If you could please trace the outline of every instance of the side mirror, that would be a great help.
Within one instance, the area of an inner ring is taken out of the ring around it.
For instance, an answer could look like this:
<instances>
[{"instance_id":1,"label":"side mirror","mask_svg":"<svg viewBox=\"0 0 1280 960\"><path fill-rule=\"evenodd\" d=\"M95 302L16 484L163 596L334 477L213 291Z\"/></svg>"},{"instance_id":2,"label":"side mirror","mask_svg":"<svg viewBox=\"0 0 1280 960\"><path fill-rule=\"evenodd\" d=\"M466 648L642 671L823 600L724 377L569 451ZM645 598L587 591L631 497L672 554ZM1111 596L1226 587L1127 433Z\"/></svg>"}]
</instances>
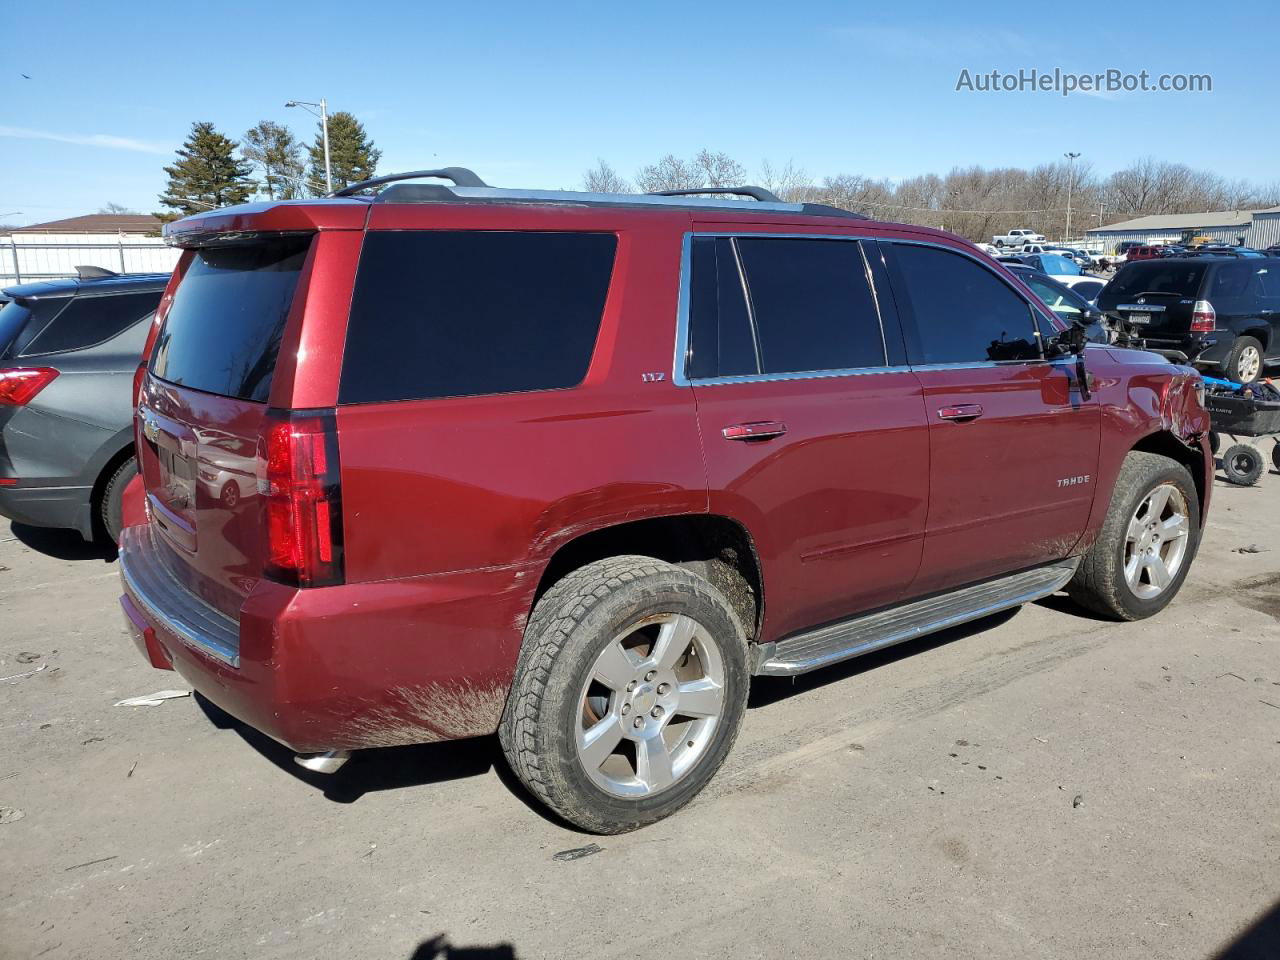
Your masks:
<instances>
[{"instance_id":1,"label":"side mirror","mask_svg":"<svg viewBox=\"0 0 1280 960\"><path fill-rule=\"evenodd\" d=\"M1059 334L1050 341L1056 356L1069 355L1082 356L1089 341L1087 335L1088 323L1076 318L1067 329ZM1089 319L1101 319L1101 314L1089 315Z\"/></svg>"}]
</instances>

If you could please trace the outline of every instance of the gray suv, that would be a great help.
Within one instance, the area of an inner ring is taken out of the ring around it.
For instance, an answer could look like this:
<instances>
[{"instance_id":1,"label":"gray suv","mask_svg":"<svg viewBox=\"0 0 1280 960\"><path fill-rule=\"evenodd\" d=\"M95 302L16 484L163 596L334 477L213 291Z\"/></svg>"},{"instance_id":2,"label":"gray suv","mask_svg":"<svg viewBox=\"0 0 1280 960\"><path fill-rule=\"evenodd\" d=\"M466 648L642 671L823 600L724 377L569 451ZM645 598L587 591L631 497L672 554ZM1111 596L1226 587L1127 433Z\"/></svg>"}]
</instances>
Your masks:
<instances>
[{"instance_id":1,"label":"gray suv","mask_svg":"<svg viewBox=\"0 0 1280 960\"><path fill-rule=\"evenodd\" d=\"M132 381L152 318L169 278L167 274L119 276L93 268L82 268L79 278L17 285L2 291L9 302L0 307L0 514L27 525L76 529L87 539L118 536L120 526L120 500L124 487L136 472L132 423Z\"/></svg>"}]
</instances>

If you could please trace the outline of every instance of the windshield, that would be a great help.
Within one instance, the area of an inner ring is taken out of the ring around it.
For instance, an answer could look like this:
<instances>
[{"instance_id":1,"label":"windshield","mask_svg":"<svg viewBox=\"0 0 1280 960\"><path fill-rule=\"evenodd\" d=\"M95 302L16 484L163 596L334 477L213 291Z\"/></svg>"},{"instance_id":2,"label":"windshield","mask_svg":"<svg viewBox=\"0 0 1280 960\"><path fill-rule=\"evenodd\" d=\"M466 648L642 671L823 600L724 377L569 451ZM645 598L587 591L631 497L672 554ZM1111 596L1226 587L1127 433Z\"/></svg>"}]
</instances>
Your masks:
<instances>
[{"instance_id":1,"label":"windshield","mask_svg":"<svg viewBox=\"0 0 1280 960\"><path fill-rule=\"evenodd\" d=\"M1154 260L1126 264L1108 284L1105 293L1108 299L1128 297L1149 293L1166 294L1193 299L1199 292L1206 264L1174 260Z\"/></svg>"}]
</instances>

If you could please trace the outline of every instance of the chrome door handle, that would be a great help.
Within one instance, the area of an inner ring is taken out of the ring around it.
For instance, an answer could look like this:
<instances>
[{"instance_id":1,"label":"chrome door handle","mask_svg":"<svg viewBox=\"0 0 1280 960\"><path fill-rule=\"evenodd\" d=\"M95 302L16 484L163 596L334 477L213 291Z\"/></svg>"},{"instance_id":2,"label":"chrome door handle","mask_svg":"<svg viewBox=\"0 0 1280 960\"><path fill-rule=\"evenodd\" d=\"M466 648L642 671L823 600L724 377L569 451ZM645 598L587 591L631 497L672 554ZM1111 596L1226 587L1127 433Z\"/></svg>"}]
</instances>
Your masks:
<instances>
[{"instance_id":1,"label":"chrome door handle","mask_svg":"<svg viewBox=\"0 0 1280 960\"><path fill-rule=\"evenodd\" d=\"M772 421L735 424L724 427L722 433L725 439L730 440L749 441L770 439L784 434L788 431L785 423Z\"/></svg>"},{"instance_id":2,"label":"chrome door handle","mask_svg":"<svg viewBox=\"0 0 1280 960\"><path fill-rule=\"evenodd\" d=\"M939 419L964 422L974 420L983 415L983 407L979 404L958 404L941 407L938 411Z\"/></svg>"}]
</instances>

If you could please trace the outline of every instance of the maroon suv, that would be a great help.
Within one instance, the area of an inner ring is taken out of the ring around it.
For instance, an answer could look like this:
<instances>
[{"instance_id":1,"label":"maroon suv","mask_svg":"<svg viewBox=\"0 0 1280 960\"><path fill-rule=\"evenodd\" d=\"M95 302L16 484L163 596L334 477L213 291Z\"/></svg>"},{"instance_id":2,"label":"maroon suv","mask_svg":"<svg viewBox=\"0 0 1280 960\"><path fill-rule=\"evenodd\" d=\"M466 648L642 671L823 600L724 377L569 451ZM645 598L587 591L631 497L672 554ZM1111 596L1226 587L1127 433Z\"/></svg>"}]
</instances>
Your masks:
<instances>
[{"instance_id":1,"label":"maroon suv","mask_svg":"<svg viewBox=\"0 0 1280 960\"><path fill-rule=\"evenodd\" d=\"M163 300L137 380L137 435L147 514L122 539L123 608L145 655L236 717L293 749L310 769L335 770L352 750L493 734L528 789L569 820L595 832L625 831L672 813L706 785L735 741L752 675L794 675L1066 589L1089 608L1120 620L1151 616L1169 603L1189 571L1208 504L1212 465L1198 375L1155 355L1082 344L1021 282L965 241L932 229L871 221L833 208L782 203L754 187L737 199L494 190L456 167L363 184L333 198L239 206L181 220L165 230L184 253ZM391 182L430 175L453 185Z\"/></svg>"}]
</instances>

